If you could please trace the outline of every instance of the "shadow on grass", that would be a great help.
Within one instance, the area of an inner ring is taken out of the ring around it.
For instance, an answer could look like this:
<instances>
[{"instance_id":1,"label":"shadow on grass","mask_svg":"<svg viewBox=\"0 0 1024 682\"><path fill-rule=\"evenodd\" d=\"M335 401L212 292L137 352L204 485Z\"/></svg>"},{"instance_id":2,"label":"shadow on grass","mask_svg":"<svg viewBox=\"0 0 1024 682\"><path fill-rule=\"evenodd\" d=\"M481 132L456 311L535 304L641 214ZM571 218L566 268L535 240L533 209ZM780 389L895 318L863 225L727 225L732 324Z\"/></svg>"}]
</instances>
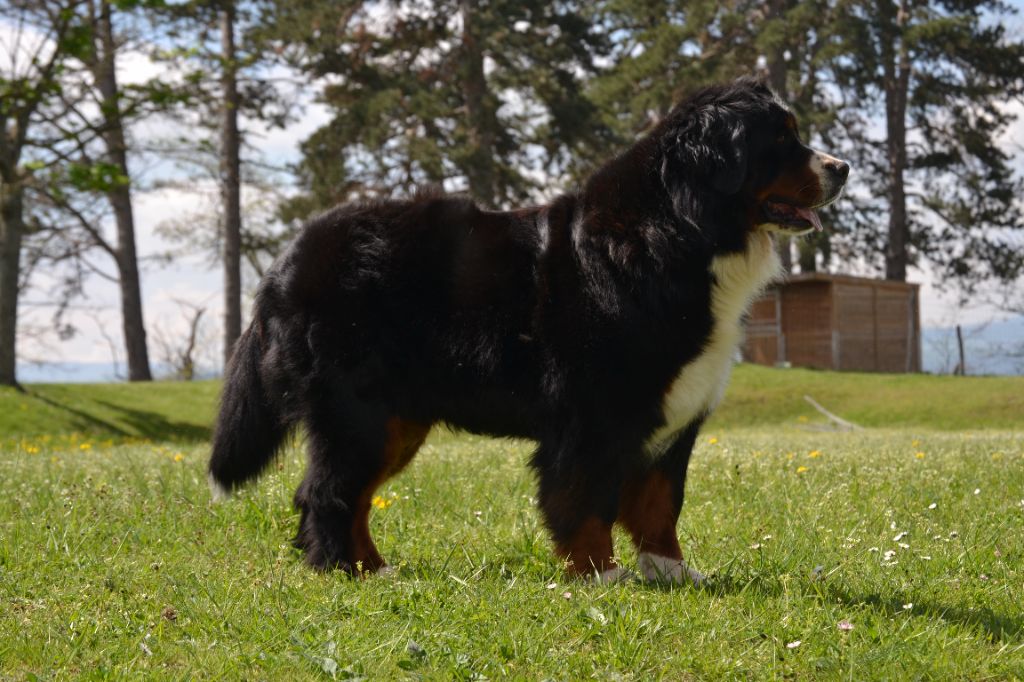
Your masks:
<instances>
[{"instance_id":1,"label":"shadow on grass","mask_svg":"<svg viewBox=\"0 0 1024 682\"><path fill-rule=\"evenodd\" d=\"M874 593L863 595L853 594L836 586L825 583L822 587L821 595L851 608L869 608L888 617L911 615L939 619L951 624L980 629L992 640L1015 643L1024 641L1024 615L999 613L985 606L966 608L927 602L915 602L910 615L904 607L903 601L895 597ZM707 582L699 587L673 585L662 582L638 582L643 588L656 591L668 591L680 589L697 589L716 596L736 595L749 592L767 597L777 597L784 593L782 585L776 580L754 576L742 580L730 575L718 576L711 575Z\"/></svg>"},{"instance_id":2,"label":"shadow on grass","mask_svg":"<svg viewBox=\"0 0 1024 682\"><path fill-rule=\"evenodd\" d=\"M101 405L118 413L121 421L130 427L130 432L121 431L127 435L135 435L154 440L184 442L198 442L210 440L212 431L210 427L184 422L168 420L166 416L155 412L134 409L105 401L95 401Z\"/></svg>"},{"instance_id":3,"label":"shadow on grass","mask_svg":"<svg viewBox=\"0 0 1024 682\"><path fill-rule=\"evenodd\" d=\"M994 640L1002 642L1018 642L1024 639L1024 617L1018 614L1010 615L998 613L987 607L981 606L968 609L926 602L915 602L912 611L913 615L941 619L948 623L981 629ZM835 587L827 587L827 593L833 598L849 606L866 606L892 618L907 613L899 599L874 593L865 595L853 595Z\"/></svg>"},{"instance_id":4,"label":"shadow on grass","mask_svg":"<svg viewBox=\"0 0 1024 682\"><path fill-rule=\"evenodd\" d=\"M90 431L99 434L121 436L131 435L116 425L36 392L26 389L26 394L36 400L56 409L69 413L75 417L75 427Z\"/></svg>"},{"instance_id":5,"label":"shadow on grass","mask_svg":"<svg viewBox=\"0 0 1024 682\"><path fill-rule=\"evenodd\" d=\"M77 408L36 392L29 391L28 395L54 408L73 415L75 426L95 434L116 437L137 437L160 441L169 441L187 443L202 442L210 439L212 431L211 427L169 420L166 416L156 412L134 409L106 401L98 400L94 402L117 414L117 418L121 425L101 418Z\"/></svg>"}]
</instances>

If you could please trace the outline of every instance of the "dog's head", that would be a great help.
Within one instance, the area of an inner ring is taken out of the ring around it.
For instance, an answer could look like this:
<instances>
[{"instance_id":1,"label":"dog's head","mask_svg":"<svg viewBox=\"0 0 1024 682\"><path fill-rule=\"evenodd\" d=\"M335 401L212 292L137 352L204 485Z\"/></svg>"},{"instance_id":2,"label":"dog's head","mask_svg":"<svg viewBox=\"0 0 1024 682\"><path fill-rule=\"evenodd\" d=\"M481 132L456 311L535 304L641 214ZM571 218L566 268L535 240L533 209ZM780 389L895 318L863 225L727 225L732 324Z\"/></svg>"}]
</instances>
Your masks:
<instances>
[{"instance_id":1,"label":"dog's head","mask_svg":"<svg viewBox=\"0 0 1024 682\"><path fill-rule=\"evenodd\" d=\"M834 201L840 196L850 170L848 163L806 146L800 138L795 117L764 83L756 79L744 78L727 85L704 89L677 107L666 120L660 136L661 152L661 179L677 213L700 223L712 212L714 219L742 216L740 229L768 229L793 235L823 228L815 210Z\"/></svg>"}]
</instances>

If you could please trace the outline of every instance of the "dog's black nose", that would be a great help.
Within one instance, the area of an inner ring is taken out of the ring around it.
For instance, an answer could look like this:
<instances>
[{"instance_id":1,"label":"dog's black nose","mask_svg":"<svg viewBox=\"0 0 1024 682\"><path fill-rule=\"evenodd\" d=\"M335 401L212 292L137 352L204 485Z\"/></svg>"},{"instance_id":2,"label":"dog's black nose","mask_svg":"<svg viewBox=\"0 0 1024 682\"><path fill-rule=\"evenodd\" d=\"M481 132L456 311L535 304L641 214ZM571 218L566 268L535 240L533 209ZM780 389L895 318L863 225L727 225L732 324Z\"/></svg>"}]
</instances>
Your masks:
<instances>
[{"instance_id":1,"label":"dog's black nose","mask_svg":"<svg viewBox=\"0 0 1024 682\"><path fill-rule=\"evenodd\" d=\"M850 167L848 163L842 162L837 162L839 163L830 166L830 171L837 176L839 180L845 182L849 175Z\"/></svg>"}]
</instances>

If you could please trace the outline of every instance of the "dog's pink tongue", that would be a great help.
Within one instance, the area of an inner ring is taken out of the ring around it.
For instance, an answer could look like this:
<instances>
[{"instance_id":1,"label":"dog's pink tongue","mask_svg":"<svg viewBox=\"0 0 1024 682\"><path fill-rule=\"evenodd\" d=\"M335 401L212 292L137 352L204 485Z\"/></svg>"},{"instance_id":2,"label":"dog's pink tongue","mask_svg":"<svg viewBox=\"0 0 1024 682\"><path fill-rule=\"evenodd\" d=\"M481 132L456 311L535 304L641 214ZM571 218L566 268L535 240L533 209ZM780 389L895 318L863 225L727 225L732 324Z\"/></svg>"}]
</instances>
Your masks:
<instances>
[{"instance_id":1,"label":"dog's pink tongue","mask_svg":"<svg viewBox=\"0 0 1024 682\"><path fill-rule=\"evenodd\" d=\"M815 210L806 208L797 208L796 211L800 217L810 222L816 231L823 231L823 226L817 213Z\"/></svg>"}]
</instances>

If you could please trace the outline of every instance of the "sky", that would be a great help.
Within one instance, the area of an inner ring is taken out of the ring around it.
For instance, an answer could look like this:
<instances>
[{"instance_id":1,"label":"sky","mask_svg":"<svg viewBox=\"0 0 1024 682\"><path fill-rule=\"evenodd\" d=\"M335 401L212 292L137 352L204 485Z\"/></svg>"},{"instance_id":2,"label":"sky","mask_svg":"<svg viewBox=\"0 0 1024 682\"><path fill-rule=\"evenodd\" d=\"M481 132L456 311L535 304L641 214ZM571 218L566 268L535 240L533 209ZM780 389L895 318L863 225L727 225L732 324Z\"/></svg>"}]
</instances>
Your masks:
<instances>
[{"instance_id":1,"label":"sky","mask_svg":"<svg viewBox=\"0 0 1024 682\"><path fill-rule=\"evenodd\" d=\"M180 302L206 307L202 361L208 366L219 363L222 273L206 256L177 256L170 264L159 264L152 258L175 248L157 233L158 226L168 219L201 209L213 189L208 185L199 193L169 187L146 188L133 194L138 249L141 259L144 308L152 363L160 364L154 337L172 338L185 333L188 323ZM112 363L111 339L119 347L121 340L118 290L114 284L93 276L68 318L77 330L72 337L61 340L55 334L21 339L19 355L23 368L44 357L48 362L67 363L65 372L60 364L48 367L45 376L53 380L76 380L74 365ZM313 101L314 91L308 90L302 93L293 121L285 129L268 129L257 121L243 120L242 125L249 141L263 159L277 167L298 161L300 143L330 118L327 109ZM956 324L975 325L1006 317L994 309L978 306L963 308L937 288L930 272L912 268L909 279L921 283L922 325L926 328L949 327ZM53 313L44 287L26 292L21 314L24 327L46 328ZM134 53L118 63L118 75L122 84L142 82L160 73L161 67ZM1024 173L1024 106L1017 102L1009 105L1022 115L1004 135L1003 143L1016 151L1016 166ZM154 128L137 128L130 133L137 142L165 135L169 126L164 122ZM150 183L169 169L166 165L152 167L152 162L135 158L133 168L149 163L144 176ZM244 284L249 292L256 284L251 274ZM850 183L858 182L855 168Z\"/></svg>"}]
</instances>

